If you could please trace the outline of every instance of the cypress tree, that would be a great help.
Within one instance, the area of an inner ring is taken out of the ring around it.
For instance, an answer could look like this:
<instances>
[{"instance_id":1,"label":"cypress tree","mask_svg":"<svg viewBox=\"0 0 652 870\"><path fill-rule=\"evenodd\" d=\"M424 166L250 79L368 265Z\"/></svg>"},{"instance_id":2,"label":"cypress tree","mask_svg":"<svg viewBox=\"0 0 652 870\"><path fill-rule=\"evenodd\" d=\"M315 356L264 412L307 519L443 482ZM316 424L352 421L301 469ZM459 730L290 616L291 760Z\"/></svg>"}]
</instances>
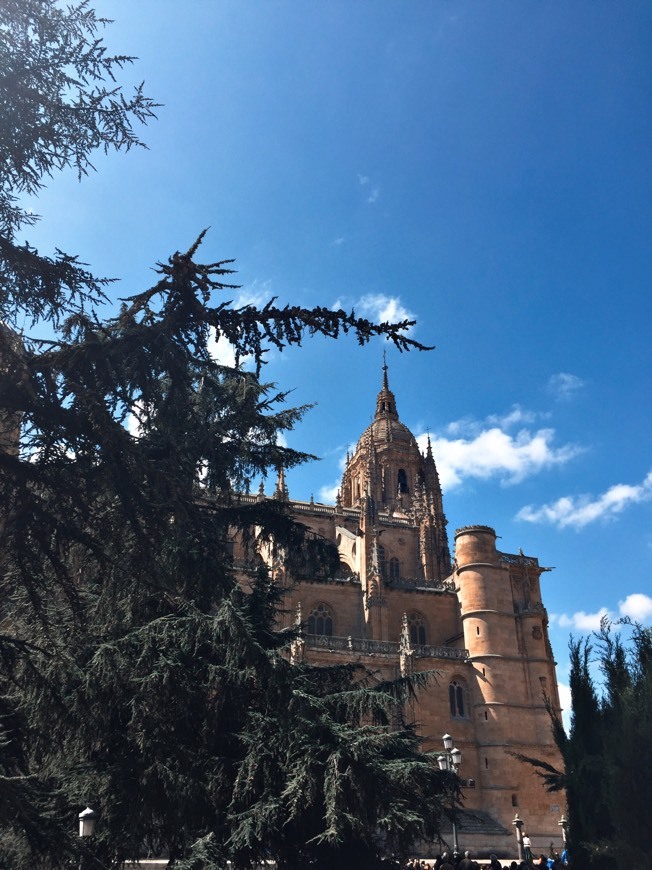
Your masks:
<instances>
[{"instance_id":1,"label":"cypress tree","mask_svg":"<svg viewBox=\"0 0 652 870\"><path fill-rule=\"evenodd\" d=\"M569 735L552 712L554 736L564 762L564 771L557 771L549 764L536 758L516 756L534 767L550 791L565 789L568 803L569 845L572 865L580 870L628 870L632 867L652 868L652 835L649 824L649 807L652 800L652 630L623 618L614 625L604 618L600 630L589 639L571 640L569 645L571 666L570 679L572 715ZM602 676L596 688L596 676Z\"/></svg>"}]
</instances>

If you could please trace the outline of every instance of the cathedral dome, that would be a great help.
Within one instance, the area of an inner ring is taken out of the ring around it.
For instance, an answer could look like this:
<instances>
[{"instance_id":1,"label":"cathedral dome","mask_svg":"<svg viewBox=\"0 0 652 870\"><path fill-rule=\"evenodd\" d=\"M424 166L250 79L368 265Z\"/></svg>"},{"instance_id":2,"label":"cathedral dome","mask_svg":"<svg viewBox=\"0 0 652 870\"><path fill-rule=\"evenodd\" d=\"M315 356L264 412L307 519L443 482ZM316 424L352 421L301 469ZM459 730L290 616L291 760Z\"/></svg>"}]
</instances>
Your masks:
<instances>
[{"instance_id":1,"label":"cathedral dome","mask_svg":"<svg viewBox=\"0 0 652 870\"><path fill-rule=\"evenodd\" d=\"M391 442L397 442L414 447L415 450L419 450L415 437L405 424L400 421L396 408L396 401L393 393L388 386L387 368L386 364L383 368L383 381L381 390L378 394L374 419L370 426L364 431L357 445L356 450L368 445L370 437L378 449Z\"/></svg>"},{"instance_id":2,"label":"cathedral dome","mask_svg":"<svg viewBox=\"0 0 652 870\"><path fill-rule=\"evenodd\" d=\"M429 438L425 453L421 452L416 439L408 427L399 420L394 395L388 385L387 366L383 365L382 387L377 396L375 414L372 422L362 434L352 455L348 455L338 499L338 507L361 510L360 528L365 528L362 515L374 518L371 522L389 523L396 517L419 528L419 559L417 572L423 580L442 580L450 574L450 559L439 479ZM405 556L397 550L393 553L382 543L386 558L393 561L395 572Z\"/></svg>"},{"instance_id":3,"label":"cathedral dome","mask_svg":"<svg viewBox=\"0 0 652 870\"><path fill-rule=\"evenodd\" d=\"M377 449L390 442L402 442L411 446L418 450L418 445L416 439L407 426L398 420L387 416L375 417L373 422L363 433L356 448L357 449L367 444L370 437L375 443Z\"/></svg>"}]
</instances>

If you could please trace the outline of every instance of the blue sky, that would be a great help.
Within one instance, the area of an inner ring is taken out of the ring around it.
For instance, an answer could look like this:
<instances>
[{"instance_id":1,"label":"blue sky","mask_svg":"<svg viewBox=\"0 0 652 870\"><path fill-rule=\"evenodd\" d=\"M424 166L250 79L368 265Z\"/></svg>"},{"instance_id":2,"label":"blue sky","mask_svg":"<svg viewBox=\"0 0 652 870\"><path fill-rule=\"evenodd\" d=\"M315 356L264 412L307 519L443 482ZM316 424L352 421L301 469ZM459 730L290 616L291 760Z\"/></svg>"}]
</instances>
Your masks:
<instances>
[{"instance_id":1,"label":"blue sky","mask_svg":"<svg viewBox=\"0 0 652 870\"><path fill-rule=\"evenodd\" d=\"M567 683L567 638L595 628L602 612L652 621L652 508L650 298L652 215L652 6L646 2L503 0L499 2L316 0L310 3L236 0L103 0L93 5L114 22L104 36L112 51L140 56L125 80L146 82L146 92L162 103L158 121L142 132L150 150L96 158L97 173L78 184L73 174L55 177L33 207L44 217L31 237L44 252L56 245L90 262L97 273L119 277L114 296L127 295L153 283L152 266L175 250L188 248L203 227L211 227L201 253L206 260L236 257L242 298L347 307L376 318L415 316L415 337L438 348L425 354L388 353L389 375L401 418L419 437L431 433L451 529L476 522L495 526L503 550L534 555L556 569L542 578L561 684ZM270 356L265 376L292 392L293 403L318 402L288 441L322 459L289 475L290 496L328 500L338 481L345 452L370 421L380 383L383 346L312 339L303 349Z\"/></svg>"}]
</instances>

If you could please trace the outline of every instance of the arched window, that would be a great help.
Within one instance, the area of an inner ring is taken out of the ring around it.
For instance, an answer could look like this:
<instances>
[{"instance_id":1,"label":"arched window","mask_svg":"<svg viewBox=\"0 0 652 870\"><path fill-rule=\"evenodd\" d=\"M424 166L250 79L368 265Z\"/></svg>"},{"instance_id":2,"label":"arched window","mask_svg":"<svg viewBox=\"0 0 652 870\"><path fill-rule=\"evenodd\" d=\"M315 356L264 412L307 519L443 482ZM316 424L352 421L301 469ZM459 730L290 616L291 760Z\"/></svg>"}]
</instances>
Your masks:
<instances>
[{"instance_id":1,"label":"arched window","mask_svg":"<svg viewBox=\"0 0 652 870\"><path fill-rule=\"evenodd\" d=\"M427 641L427 637L425 621L423 617L420 613L415 612L408 614L408 627L410 640L411 644L418 645L425 645Z\"/></svg>"},{"instance_id":2,"label":"arched window","mask_svg":"<svg viewBox=\"0 0 652 870\"><path fill-rule=\"evenodd\" d=\"M449 686L449 700L451 717L456 718L468 718L468 713L467 694L466 687L462 681L458 679L453 679Z\"/></svg>"},{"instance_id":3,"label":"arched window","mask_svg":"<svg viewBox=\"0 0 652 870\"><path fill-rule=\"evenodd\" d=\"M321 602L313 607L308 618L308 635L326 636L333 636L333 618L330 606L325 603Z\"/></svg>"},{"instance_id":4,"label":"arched window","mask_svg":"<svg viewBox=\"0 0 652 870\"><path fill-rule=\"evenodd\" d=\"M398 493L408 493L409 491L407 475L404 469L398 469Z\"/></svg>"},{"instance_id":5,"label":"arched window","mask_svg":"<svg viewBox=\"0 0 652 870\"><path fill-rule=\"evenodd\" d=\"M398 558L392 557L389 561L389 581L398 581L400 578L400 564Z\"/></svg>"}]
</instances>

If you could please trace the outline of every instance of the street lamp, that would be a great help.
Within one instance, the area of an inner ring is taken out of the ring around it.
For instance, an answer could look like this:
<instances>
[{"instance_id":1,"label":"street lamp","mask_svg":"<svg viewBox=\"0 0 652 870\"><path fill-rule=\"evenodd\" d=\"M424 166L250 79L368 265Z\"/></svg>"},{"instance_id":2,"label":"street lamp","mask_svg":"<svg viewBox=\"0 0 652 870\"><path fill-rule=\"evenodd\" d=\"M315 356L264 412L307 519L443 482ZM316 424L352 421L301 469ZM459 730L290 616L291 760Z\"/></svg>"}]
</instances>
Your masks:
<instances>
[{"instance_id":1,"label":"street lamp","mask_svg":"<svg viewBox=\"0 0 652 870\"><path fill-rule=\"evenodd\" d=\"M568 820L565 816L564 813L557 824L561 827L562 839L564 848L568 847L567 846L568 826Z\"/></svg>"},{"instance_id":2,"label":"street lamp","mask_svg":"<svg viewBox=\"0 0 652 870\"><path fill-rule=\"evenodd\" d=\"M94 832L95 823L97 818L97 813L89 807L88 807L80 813L78 817L79 823L79 838L88 838L92 836Z\"/></svg>"},{"instance_id":3,"label":"street lamp","mask_svg":"<svg viewBox=\"0 0 652 870\"><path fill-rule=\"evenodd\" d=\"M79 829L79 837L85 840L93 836L95 825L98 816L97 812L88 807L78 815ZM79 866L79 870L82 870L82 866L83 856L80 856Z\"/></svg>"},{"instance_id":4,"label":"street lamp","mask_svg":"<svg viewBox=\"0 0 652 870\"><path fill-rule=\"evenodd\" d=\"M444 771L448 771L457 775L461 762L462 755L460 750L453 747L453 739L450 734L446 734L442 737L445 752L439 755L437 760L440 770ZM453 853L459 853L457 834L457 827L455 819L455 813L454 792L451 790L451 817L453 832Z\"/></svg>"},{"instance_id":5,"label":"street lamp","mask_svg":"<svg viewBox=\"0 0 652 870\"><path fill-rule=\"evenodd\" d=\"M513 821L512 820L512 825L515 826L516 832L517 845L518 857L519 862L523 861L523 848L522 829L524 822L519 817L517 812Z\"/></svg>"}]
</instances>

